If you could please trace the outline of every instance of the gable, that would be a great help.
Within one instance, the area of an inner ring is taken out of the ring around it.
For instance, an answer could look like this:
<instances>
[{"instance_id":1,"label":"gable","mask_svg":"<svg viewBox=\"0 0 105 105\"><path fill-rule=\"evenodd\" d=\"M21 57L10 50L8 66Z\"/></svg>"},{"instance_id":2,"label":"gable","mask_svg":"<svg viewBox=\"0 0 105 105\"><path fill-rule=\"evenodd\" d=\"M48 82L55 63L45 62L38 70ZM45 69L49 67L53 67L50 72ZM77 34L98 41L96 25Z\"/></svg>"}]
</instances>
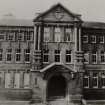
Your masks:
<instances>
[{"instance_id":1,"label":"gable","mask_svg":"<svg viewBox=\"0 0 105 105\"><path fill-rule=\"evenodd\" d=\"M80 16L81 15L75 14L71 12L63 6L60 4L58 4L54 6L45 12L41 14L37 17L36 18L34 21L43 21L41 20L46 21L67 21L65 22L72 21L81 21Z\"/></svg>"}]
</instances>

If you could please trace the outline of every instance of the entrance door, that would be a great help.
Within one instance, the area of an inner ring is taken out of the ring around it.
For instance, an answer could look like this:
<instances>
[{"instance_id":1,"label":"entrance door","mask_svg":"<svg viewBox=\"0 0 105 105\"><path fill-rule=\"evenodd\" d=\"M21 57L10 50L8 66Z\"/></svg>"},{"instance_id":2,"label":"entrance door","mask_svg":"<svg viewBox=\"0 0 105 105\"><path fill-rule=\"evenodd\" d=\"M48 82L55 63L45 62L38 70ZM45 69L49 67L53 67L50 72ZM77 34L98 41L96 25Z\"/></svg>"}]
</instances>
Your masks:
<instances>
[{"instance_id":1,"label":"entrance door","mask_svg":"<svg viewBox=\"0 0 105 105\"><path fill-rule=\"evenodd\" d=\"M66 93L66 81L64 77L60 75L56 76L51 77L49 81L48 82L48 86L47 90L48 94L47 92L47 97L48 99L52 98L50 99L54 98L65 97Z\"/></svg>"}]
</instances>

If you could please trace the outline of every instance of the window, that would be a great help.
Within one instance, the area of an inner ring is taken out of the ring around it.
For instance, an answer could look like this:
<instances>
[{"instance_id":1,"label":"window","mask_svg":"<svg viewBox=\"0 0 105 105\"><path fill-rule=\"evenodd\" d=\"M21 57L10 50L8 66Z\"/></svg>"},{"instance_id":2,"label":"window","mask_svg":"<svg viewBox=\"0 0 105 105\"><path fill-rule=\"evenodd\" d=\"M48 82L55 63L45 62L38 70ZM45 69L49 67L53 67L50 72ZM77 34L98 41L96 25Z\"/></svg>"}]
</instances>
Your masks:
<instances>
[{"instance_id":1,"label":"window","mask_svg":"<svg viewBox=\"0 0 105 105\"><path fill-rule=\"evenodd\" d=\"M14 33L8 33L7 38L7 40L12 41L14 40L14 35L15 37Z\"/></svg>"},{"instance_id":2,"label":"window","mask_svg":"<svg viewBox=\"0 0 105 105\"><path fill-rule=\"evenodd\" d=\"M6 55L6 59L7 61L11 61L12 59L12 49L7 49Z\"/></svg>"},{"instance_id":3,"label":"window","mask_svg":"<svg viewBox=\"0 0 105 105\"><path fill-rule=\"evenodd\" d=\"M59 27L56 27L54 33L55 42L60 42L61 40L61 31Z\"/></svg>"},{"instance_id":4,"label":"window","mask_svg":"<svg viewBox=\"0 0 105 105\"><path fill-rule=\"evenodd\" d=\"M25 61L26 63L30 63L30 49L25 49Z\"/></svg>"},{"instance_id":5,"label":"window","mask_svg":"<svg viewBox=\"0 0 105 105\"><path fill-rule=\"evenodd\" d=\"M83 38L83 43L88 43L88 35L84 35Z\"/></svg>"},{"instance_id":6,"label":"window","mask_svg":"<svg viewBox=\"0 0 105 105\"><path fill-rule=\"evenodd\" d=\"M5 88L11 88L11 77L10 72L6 72L8 73L5 73Z\"/></svg>"},{"instance_id":7,"label":"window","mask_svg":"<svg viewBox=\"0 0 105 105\"><path fill-rule=\"evenodd\" d=\"M49 27L45 27L44 30L44 42L49 42L50 40L50 28Z\"/></svg>"},{"instance_id":8,"label":"window","mask_svg":"<svg viewBox=\"0 0 105 105\"><path fill-rule=\"evenodd\" d=\"M16 49L16 62L20 62L21 60L21 49Z\"/></svg>"},{"instance_id":9,"label":"window","mask_svg":"<svg viewBox=\"0 0 105 105\"><path fill-rule=\"evenodd\" d=\"M55 62L60 62L60 50L55 50Z\"/></svg>"},{"instance_id":10,"label":"window","mask_svg":"<svg viewBox=\"0 0 105 105\"><path fill-rule=\"evenodd\" d=\"M89 63L89 53L85 53L84 56L84 63L87 64Z\"/></svg>"},{"instance_id":11,"label":"window","mask_svg":"<svg viewBox=\"0 0 105 105\"><path fill-rule=\"evenodd\" d=\"M92 63L95 64L97 63L97 52L93 52L92 55Z\"/></svg>"},{"instance_id":12,"label":"window","mask_svg":"<svg viewBox=\"0 0 105 105\"><path fill-rule=\"evenodd\" d=\"M84 88L89 88L89 73L87 74L85 74L83 80L83 84Z\"/></svg>"},{"instance_id":13,"label":"window","mask_svg":"<svg viewBox=\"0 0 105 105\"><path fill-rule=\"evenodd\" d=\"M25 41L29 41L32 40L33 32L29 31L27 31L26 33L25 31L24 39Z\"/></svg>"},{"instance_id":14,"label":"window","mask_svg":"<svg viewBox=\"0 0 105 105\"><path fill-rule=\"evenodd\" d=\"M24 88L29 88L30 86L30 76L29 72L25 72L24 75Z\"/></svg>"},{"instance_id":15,"label":"window","mask_svg":"<svg viewBox=\"0 0 105 105\"><path fill-rule=\"evenodd\" d=\"M22 41L23 35L22 33L18 33L17 36L17 41Z\"/></svg>"},{"instance_id":16,"label":"window","mask_svg":"<svg viewBox=\"0 0 105 105\"><path fill-rule=\"evenodd\" d=\"M14 88L20 88L20 73L17 73L16 71L14 78Z\"/></svg>"},{"instance_id":17,"label":"window","mask_svg":"<svg viewBox=\"0 0 105 105\"><path fill-rule=\"evenodd\" d=\"M66 28L65 33L65 41L68 42L72 41L72 33L71 28Z\"/></svg>"},{"instance_id":18,"label":"window","mask_svg":"<svg viewBox=\"0 0 105 105\"><path fill-rule=\"evenodd\" d=\"M101 59L101 63L105 63L105 52L103 51L102 50L100 55Z\"/></svg>"},{"instance_id":19,"label":"window","mask_svg":"<svg viewBox=\"0 0 105 105\"><path fill-rule=\"evenodd\" d=\"M104 36L102 35L100 36L99 37L99 41L100 43L104 43Z\"/></svg>"},{"instance_id":20,"label":"window","mask_svg":"<svg viewBox=\"0 0 105 105\"><path fill-rule=\"evenodd\" d=\"M2 61L3 57L3 49L0 49L0 61Z\"/></svg>"},{"instance_id":21,"label":"window","mask_svg":"<svg viewBox=\"0 0 105 105\"><path fill-rule=\"evenodd\" d=\"M102 88L105 88L105 72L103 72L102 75Z\"/></svg>"},{"instance_id":22,"label":"window","mask_svg":"<svg viewBox=\"0 0 105 105\"><path fill-rule=\"evenodd\" d=\"M91 43L96 43L96 37L97 36L93 35L91 37Z\"/></svg>"},{"instance_id":23,"label":"window","mask_svg":"<svg viewBox=\"0 0 105 105\"><path fill-rule=\"evenodd\" d=\"M49 59L49 50L44 50L43 55L43 61L44 63L48 63Z\"/></svg>"},{"instance_id":24,"label":"window","mask_svg":"<svg viewBox=\"0 0 105 105\"><path fill-rule=\"evenodd\" d=\"M71 56L72 58L71 50L66 50L66 63L71 63Z\"/></svg>"},{"instance_id":25,"label":"window","mask_svg":"<svg viewBox=\"0 0 105 105\"><path fill-rule=\"evenodd\" d=\"M5 34L1 33L0 34L0 41L3 41L5 38Z\"/></svg>"},{"instance_id":26,"label":"window","mask_svg":"<svg viewBox=\"0 0 105 105\"><path fill-rule=\"evenodd\" d=\"M98 73L93 72L93 80L92 78L93 81L92 82L93 88L98 88Z\"/></svg>"}]
</instances>

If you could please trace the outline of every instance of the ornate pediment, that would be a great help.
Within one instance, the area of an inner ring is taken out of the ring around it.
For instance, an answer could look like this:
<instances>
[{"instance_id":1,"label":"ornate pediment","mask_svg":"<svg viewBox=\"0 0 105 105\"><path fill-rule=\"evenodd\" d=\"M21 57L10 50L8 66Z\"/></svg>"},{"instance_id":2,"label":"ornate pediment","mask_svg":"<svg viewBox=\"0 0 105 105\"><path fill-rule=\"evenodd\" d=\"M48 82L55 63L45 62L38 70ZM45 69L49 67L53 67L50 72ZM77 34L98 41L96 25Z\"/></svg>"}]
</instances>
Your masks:
<instances>
[{"instance_id":1,"label":"ornate pediment","mask_svg":"<svg viewBox=\"0 0 105 105\"><path fill-rule=\"evenodd\" d=\"M33 20L37 22L38 21L48 21L46 22L51 21L62 21L66 22L71 21L69 22L74 21L81 21L80 16L80 15L72 13L72 12L67 9L59 3L58 4L51 7L50 9L36 17L36 18Z\"/></svg>"},{"instance_id":2,"label":"ornate pediment","mask_svg":"<svg viewBox=\"0 0 105 105\"><path fill-rule=\"evenodd\" d=\"M49 71L51 72L53 70L55 72L75 72L72 67L70 67L66 65L59 63L53 63L40 70L40 72L44 72Z\"/></svg>"}]
</instances>

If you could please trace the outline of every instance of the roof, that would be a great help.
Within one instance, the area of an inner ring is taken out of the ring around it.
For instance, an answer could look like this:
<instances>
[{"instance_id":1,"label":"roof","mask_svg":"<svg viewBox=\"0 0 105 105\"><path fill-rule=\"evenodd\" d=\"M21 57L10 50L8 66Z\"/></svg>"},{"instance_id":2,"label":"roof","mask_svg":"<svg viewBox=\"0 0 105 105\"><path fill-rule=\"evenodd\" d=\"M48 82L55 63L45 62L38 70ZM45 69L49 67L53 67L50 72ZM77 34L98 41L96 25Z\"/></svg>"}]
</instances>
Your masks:
<instances>
[{"instance_id":1,"label":"roof","mask_svg":"<svg viewBox=\"0 0 105 105\"><path fill-rule=\"evenodd\" d=\"M78 18L77 19L81 21L80 16L82 15L74 13L69 10L62 5L63 4L57 3L58 4L54 5L46 11L38 15L33 21L37 21L39 18L44 16L48 13L52 11L54 8L59 7L63 8L66 12L74 17Z\"/></svg>"},{"instance_id":2,"label":"roof","mask_svg":"<svg viewBox=\"0 0 105 105\"><path fill-rule=\"evenodd\" d=\"M83 22L82 27L87 28L102 29L105 29L105 23L103 22Z\"/></svg>"},{"instance_id":3,"label":"roof","mask_svg":"<svg viewBox=\"0 0 105 105\"><path fill-rule=\"evenodd\" d=\"M26 19L1 19L0 22L0 26L33 26L33 22L30 18L30 20Z\"/></svg>"}]
</instances>

